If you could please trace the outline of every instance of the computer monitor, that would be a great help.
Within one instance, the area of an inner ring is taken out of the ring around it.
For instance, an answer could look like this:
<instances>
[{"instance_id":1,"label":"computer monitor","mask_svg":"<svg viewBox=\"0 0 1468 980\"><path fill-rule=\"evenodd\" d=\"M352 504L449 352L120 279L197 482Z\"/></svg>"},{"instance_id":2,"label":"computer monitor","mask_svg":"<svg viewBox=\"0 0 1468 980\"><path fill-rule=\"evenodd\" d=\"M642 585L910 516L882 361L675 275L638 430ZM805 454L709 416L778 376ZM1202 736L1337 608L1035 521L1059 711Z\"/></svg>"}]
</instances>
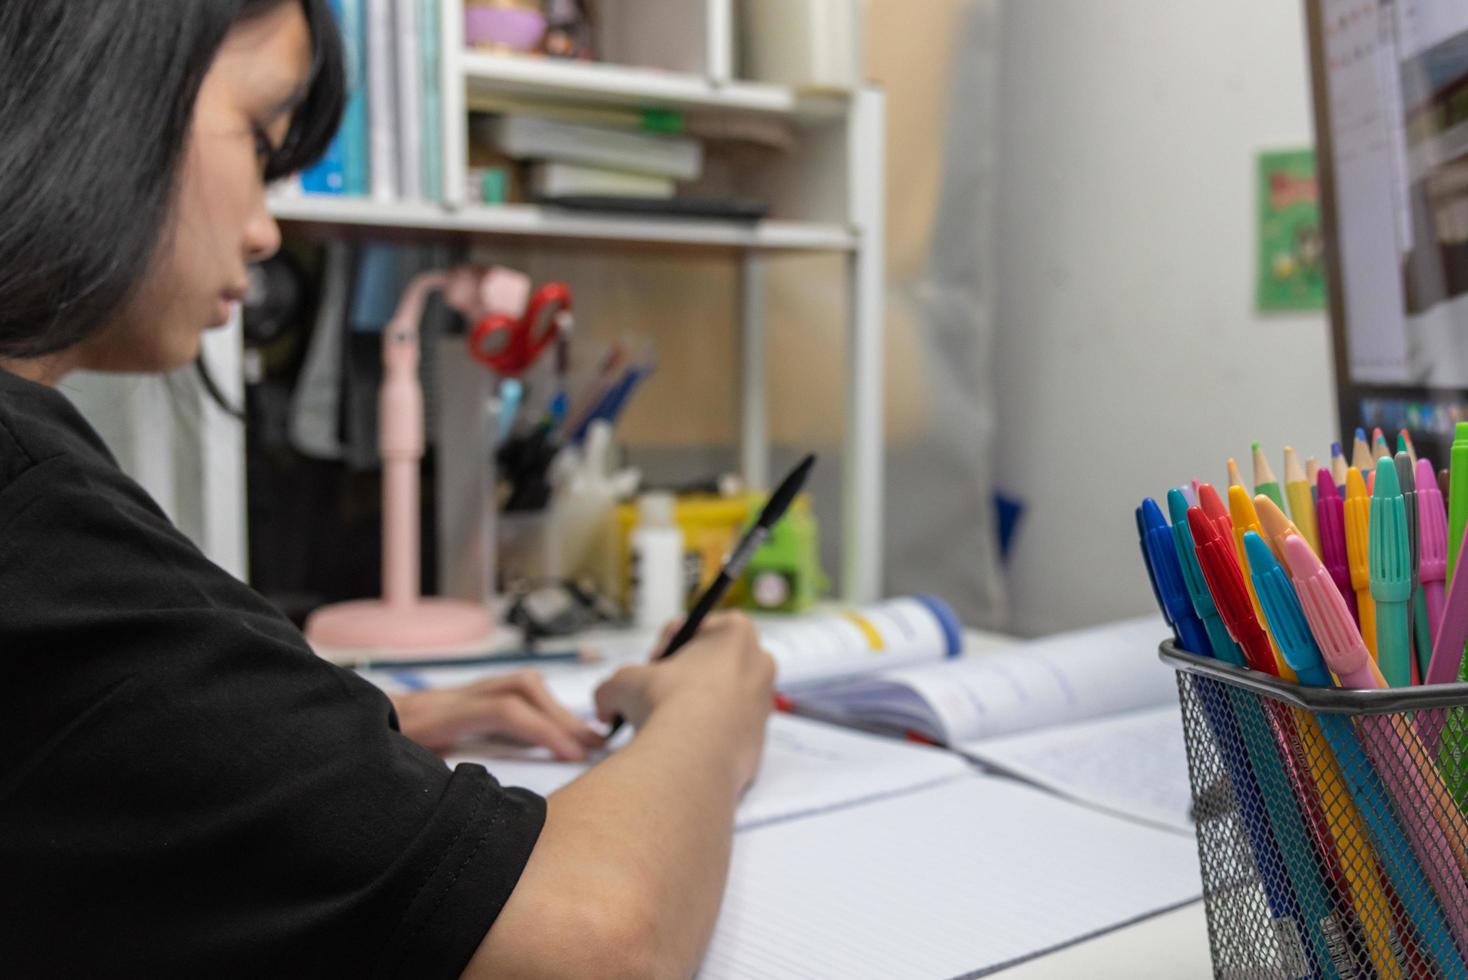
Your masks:
<instances>
[{"instance_id":1,"label":"computer monitor","mask_svg":"<svg viewBox=\"0 0 1468 980\"><path fill-rule=\"evenodd\" d=\"M1444 466L1455 422L1468 420L1468 3L1463 0L1305 0L1312 70L1318 171L1340 418L1344 436L1356 426L1380 426L1389 434L1408 427L1419 449Z\"/></svg>"}]
</instances>

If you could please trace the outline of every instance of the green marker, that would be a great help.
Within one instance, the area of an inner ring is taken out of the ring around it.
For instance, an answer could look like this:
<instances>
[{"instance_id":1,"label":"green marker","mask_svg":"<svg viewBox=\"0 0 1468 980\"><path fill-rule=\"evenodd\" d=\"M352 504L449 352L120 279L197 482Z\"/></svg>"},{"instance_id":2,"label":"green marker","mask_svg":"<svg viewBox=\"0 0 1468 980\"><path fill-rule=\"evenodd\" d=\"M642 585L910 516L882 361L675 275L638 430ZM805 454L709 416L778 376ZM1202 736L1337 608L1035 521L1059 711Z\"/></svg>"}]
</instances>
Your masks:
<instances>
[{"instance_id":1,"label":"green marker","mask_svg":"<svg viewBox=\"0 0 1468 980\"><path fill-rule=\"evenodd\" d=\"M1449 584L1452 580L1464 527L1468 524L1468 423L1457 422L1450 454L1450 477L1447 575Z\"/></svg>"},{"instance_id":2,"label":"green marker","mask_svg":"<svg viewBox=\"0 0 1468 980\"><path fill-rule=\"evenodd\" d=\"M1268 497L1284 512L1286 507L1280 483L1273 473L1260 447L1260 443L1256 442L1251 444L1255 494L1263 494Z\"/></svg>"},{"instance_id":3,"label":"green marker","mask_svg":"<svg viewBox=\"0 0 1468 980\"><path fill-rule=\"evenodd\" d=\"M1377 463L1370 507L1368 557L1371 593L1376 605L1377 631L1377 663L1389 687L1411 687L1410 603L1412 591L1411 551L1405 500L1401 491L1394 461L1389 457L1382 457Z\"/></svg>"}]
</instances>

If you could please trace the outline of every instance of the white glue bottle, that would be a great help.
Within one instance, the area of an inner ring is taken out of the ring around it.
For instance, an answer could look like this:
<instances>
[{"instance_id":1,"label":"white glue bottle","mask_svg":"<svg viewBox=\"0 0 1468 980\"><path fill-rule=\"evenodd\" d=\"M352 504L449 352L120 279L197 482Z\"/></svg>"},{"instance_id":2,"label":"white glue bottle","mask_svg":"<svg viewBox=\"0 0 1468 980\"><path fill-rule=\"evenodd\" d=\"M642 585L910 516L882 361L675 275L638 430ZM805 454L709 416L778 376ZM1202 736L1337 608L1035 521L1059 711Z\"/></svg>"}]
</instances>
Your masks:
<instances>
[{"instance_id":1,"label":"white glue bottle","mask_svg":"<svg viewBox=\"0 0 1468 980\"><path fill-rule=\"evenodd\" d=\"M633 622L640 628L657 629L685 614L687 592L684 577L684 540L682 531L675 521L675 499L669 492L645 493L639 500L639 521L630 538Z\"/></svg>"}]
</instances>

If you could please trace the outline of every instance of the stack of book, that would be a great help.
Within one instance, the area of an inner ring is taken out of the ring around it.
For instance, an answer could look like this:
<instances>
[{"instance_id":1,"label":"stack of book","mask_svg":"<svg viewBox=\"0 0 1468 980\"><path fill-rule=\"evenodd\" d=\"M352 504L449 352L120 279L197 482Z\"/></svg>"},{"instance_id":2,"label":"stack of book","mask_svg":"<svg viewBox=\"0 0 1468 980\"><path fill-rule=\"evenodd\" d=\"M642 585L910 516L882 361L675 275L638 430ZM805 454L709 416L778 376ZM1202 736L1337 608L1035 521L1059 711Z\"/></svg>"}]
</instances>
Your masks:
<instances>
[{"instance_id":1,"label":"stack of book","mask_svg":"<svg viewBox=\"0 0 1468 980\"><path fill-rule=\"evenodd\" d=\"M678 182L698 179L703 169L703 147L698 140L666 132L677 127L664 118L631 111L590 110L584 122L568 112L549 114L518 111L473 115L470 130L476 152L509 162L516 170L523 197L540 202L580 198L618 198L667 201L675 196Z\"/></svg>"},{"instance_id":2,"label":"stack of book","mask_svg":"<svg viewBox=\"0 0 1468 980\"><path fill-rule=\"evenodd\" d=\"M300 189L307 193L368 197L382 201L441 199L443 178L441 88L439 46L439 0L329 0L341 28L347 63L349 98L341 128L324 158L300 177Z\"/></svg>"}]
</instances>

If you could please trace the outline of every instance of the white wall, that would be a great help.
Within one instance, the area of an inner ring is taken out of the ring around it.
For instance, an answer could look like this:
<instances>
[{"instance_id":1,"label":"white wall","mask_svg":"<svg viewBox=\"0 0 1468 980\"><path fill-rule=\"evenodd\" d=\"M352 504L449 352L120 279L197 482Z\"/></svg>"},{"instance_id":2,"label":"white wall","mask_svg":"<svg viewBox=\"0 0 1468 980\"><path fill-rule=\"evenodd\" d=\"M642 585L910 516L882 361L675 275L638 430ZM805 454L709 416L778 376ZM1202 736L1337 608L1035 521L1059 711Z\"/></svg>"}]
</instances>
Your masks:
<instances>
[{"instance_id":1,"label":"white wall","mask_svg":"<svg viewBox=\"0 0 1468 980\"><path fill-rule=\"evenodd\" d=\"M1104 0L1012 0L1005 5L1001 40L998 389L1000 430L997 470L1001 488L1022 498L1027 508L1009 567L1013 630L1036 634L1145 612L1154 605L1138 555L1132 510L1140 500L1194 476L1224 484L1226 456L1238 456L1246 474L1250 440L1262 440L1277 471L1284 443L1325 460L1335 424L1333 379L1325 315L1261 317L1252 310L1254 155L1257 149L1309 145L1313 133L1302 9L1298 0Z\"/></svg>"}]
</instances>

